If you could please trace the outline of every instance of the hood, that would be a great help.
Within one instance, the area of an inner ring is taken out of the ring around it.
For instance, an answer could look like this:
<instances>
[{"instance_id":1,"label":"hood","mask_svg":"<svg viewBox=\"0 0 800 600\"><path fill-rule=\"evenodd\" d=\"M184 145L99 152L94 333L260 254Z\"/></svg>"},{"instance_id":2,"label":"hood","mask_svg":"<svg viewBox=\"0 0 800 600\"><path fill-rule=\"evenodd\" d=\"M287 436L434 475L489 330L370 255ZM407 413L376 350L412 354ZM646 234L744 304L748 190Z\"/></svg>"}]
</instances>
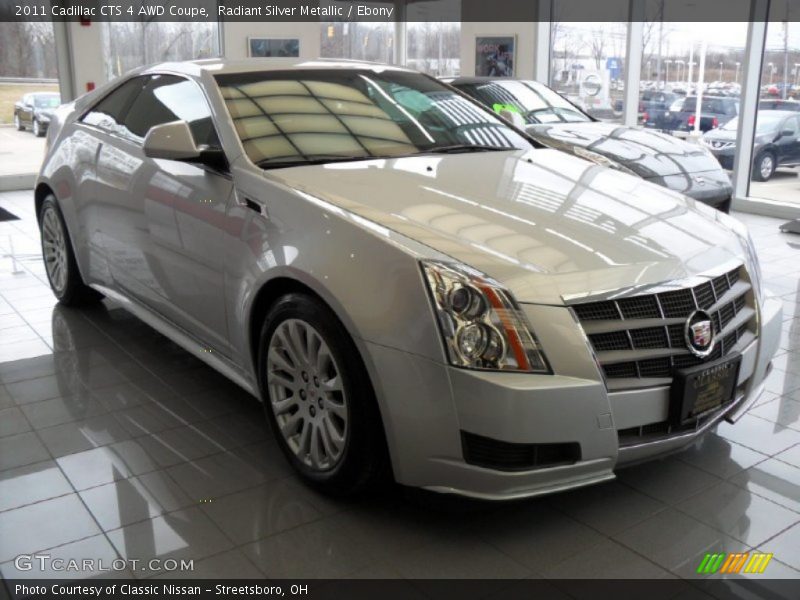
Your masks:
<instances>
[{"instance_id":1,"label":"hood","mask_svg":"<svg viewBox=\"0 0 800 600\"><path fill-rule=\"evenodd\" d=\"M584 122L580 123L531 125L525 128L529 133L543 144L568 151L577 146L604 156L620 164L641 177L650 178L716 170L720 168L716 160L695 144L691 144L674 137L650 130L630 127L604 122Z\"/></svg>"},{"instance_id":2,"label":"hood","mask_svg":"<svg viewBox=\"0 0 800 600\"><path fill-rule=\"evenodd\" d=\"M520 302L562 304L568 298L688 277L742 259L743 249L733 228L741 226L735 220L669 190L635 177L550 149L447 155L434 155L266 170L267 176L408 237L458 261L474 267L506 285Z\"/></svg>"},{"instance_id":3,"label":"hood","mask_svg":"<svg viewBox=\"0 0 800 600\"><path fill-rule=\"evenodd\" d=\"M720 128L716 128L718 129L713 129L704 134L703 135L703 139L709 141L713 140L716 141L728 141L735 142L736 138L737 131L734 129L729 130Z\"/></svg>"},{"instance_id":4,"label":"hood","mask_svg":"<svg viewBox=\"0 0 800 600\"><path fill-rule=\"evenodd\" d=\"M45 117L50 118L54 115L55 111L55 109L51 108L44 108L40 109L35 109L35 114L40 117Z\"/></svg>"}]
</instances>

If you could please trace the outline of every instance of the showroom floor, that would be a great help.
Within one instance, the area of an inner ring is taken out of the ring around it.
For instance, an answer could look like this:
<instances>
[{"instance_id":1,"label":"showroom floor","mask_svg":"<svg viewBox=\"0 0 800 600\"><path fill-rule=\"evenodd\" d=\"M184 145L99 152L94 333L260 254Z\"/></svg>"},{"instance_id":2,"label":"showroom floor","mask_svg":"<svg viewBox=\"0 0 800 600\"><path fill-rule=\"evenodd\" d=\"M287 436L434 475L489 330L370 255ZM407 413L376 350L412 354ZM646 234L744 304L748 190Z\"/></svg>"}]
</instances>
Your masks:
<instances>
[{"instance_id":1,"label":"showroom floor","mask_svg":"<svg viewBox=\"0 0 800 600\"><path fill-rule=\"evenodd\" d=\"M148 327L113 305L87 312L57 307L46 284L30 192L0 193L0 205L22 219L0 223L0 570L5 578L40 576L40 570L18 571L13 563L17 555L43 551L53 557L103 559L107 565L116 558L194 558L194 576L235 577L356 577L453 578L692 577L705 552L741 552L756 547L776 555L767 571L771 577L800 577L800 273L800 236L779 235L776 220L742 214L757 242L768 286L785 299L785 319L780 352L761 403L733 427L725 424L696 447L669 459L621 471L616 482L552 497L505 505L479 504L387 491L352 502L328 500L306 489L290 473L265 426L257 402ZM136 569L133 576L146 577L155 573Z\"/></svg>"}]
</instances>

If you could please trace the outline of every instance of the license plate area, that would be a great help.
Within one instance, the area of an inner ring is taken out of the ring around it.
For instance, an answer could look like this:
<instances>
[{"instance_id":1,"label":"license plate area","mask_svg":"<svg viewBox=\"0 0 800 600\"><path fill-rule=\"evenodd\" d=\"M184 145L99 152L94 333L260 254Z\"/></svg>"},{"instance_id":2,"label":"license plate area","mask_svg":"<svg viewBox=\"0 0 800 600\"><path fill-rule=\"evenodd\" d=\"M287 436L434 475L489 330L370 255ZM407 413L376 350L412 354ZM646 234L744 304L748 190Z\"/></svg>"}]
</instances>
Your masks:
<instances>
[{"instance_id":1,"label":"license plate area","mask_svg":"<svg viewBox=\"0 0 800 600\"><path fill-rule=\"evenodd\" d=\"M719 408L733 401L742 358L739 354L687 369L682 369L675 372L670 395L670 423L674 428L692 423L702 416Z\"/></svg>"}]
</instances>

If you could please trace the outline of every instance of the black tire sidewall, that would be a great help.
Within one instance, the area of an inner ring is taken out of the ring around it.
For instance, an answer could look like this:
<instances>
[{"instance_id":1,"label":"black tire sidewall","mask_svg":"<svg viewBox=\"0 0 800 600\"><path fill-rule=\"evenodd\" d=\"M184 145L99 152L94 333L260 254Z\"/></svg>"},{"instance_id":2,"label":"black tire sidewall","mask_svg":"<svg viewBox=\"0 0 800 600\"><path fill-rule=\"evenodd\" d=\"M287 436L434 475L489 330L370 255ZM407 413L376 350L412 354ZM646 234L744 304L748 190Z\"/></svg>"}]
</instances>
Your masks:
<instances>
[{"instance_id":1,"label":"black tire sidewall","mask_svg":"<svg viewBox=\"0 0 800 600\"><path fill-rule=\"evenodd\" d=\"M383 432L373 390L357 349L346 330L334 313L322 302L309 294L293 293L281 297L272 305L265 319L259 340L258 365L259 384L265 412L279 446L289 461L305 481L329 493L345 495L358 491L372 478L377 469L374 462L384 449ZM335 359L347 398L348 434L343 455L335 467L322 472L311 469L296 457L282 436L270 402L266 368L266 354L272 334L280 324L289 319L300 319L312 326L324 339Z\"/></svg>"}]
</instances>

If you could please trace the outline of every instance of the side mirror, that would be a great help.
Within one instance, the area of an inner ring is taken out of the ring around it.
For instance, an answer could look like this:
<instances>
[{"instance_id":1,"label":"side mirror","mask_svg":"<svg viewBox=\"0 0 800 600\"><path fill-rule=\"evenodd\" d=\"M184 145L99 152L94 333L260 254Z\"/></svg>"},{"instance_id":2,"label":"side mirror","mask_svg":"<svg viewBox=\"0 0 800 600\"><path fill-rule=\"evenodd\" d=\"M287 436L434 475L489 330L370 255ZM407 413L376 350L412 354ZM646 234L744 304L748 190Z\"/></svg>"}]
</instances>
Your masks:
<instances>
[{"instance_id":1,"label":"side mirror","mask_svg":"<svg viewBox=\"0 0 800 600\"><path fill-rule=\"evenodd\" d=\"M790 129L786 129L781 131L778 137L782 138L783 137L792 137L795 135L795 131Z\"/></svg>"},{"instance_id":2,"label":"side mirror","mask_svg":"<svg viewBox=\"0 0 800 600\"><path fill-rule=\"evenodd\" d=\"M498 113L500 117L516 127L523 129L525 128L525 121L522 116L518 112L505 109L501 109Z\"/></svg>"},{"instance_id":3,"label":"side mirror","mask_svg":"<svg viewBox=\"0 0 800 600\"><path fill-rule=\"evenodd\" d=\"M144 140L144 153L146 157L173 160L188 160L201 158L201 151L196 145L187 121L180 120L151 127Z\"/></svg>"}]
</instances>

